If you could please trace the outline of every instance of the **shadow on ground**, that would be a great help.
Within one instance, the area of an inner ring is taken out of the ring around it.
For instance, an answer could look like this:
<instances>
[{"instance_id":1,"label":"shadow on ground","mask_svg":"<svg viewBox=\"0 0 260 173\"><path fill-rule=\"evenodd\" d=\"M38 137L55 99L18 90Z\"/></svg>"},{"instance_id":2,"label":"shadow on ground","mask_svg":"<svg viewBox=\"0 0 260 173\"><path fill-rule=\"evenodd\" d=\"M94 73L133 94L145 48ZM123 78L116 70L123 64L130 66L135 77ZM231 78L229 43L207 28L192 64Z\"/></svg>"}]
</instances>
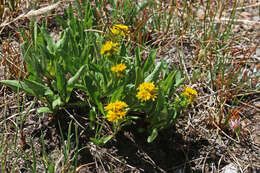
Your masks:
<instances>
[{"instance_id":1,"label":"shadow on ground","mask_svg":"<svg viewBox=\"0 0 260 173\"><path fill-rule=\"evenodd\" d=\"M78 132L84 132L79 135L79 148L85 148L79 154L78 161L78 165L83 165L90 164L79 171L81 172L101 172L105 171L110 172L113 165L114 169L114 172L177 172L175 173L192 172L190 168L194 168L194 163L189 161L193 158L199 158L201 148L210 145L206 139L200 138L200 140L186 140L183 134L178 133L175 127L170 128L160 131L158 137L151 143L147 143L146 140L149 134L136 132L138 127L134 126L129 126L123 128L113 139L103 146L96 146L88 140L95 135L89 130L82 131L80 128ZM33 138L40 138L41 134L44 135L44 141L48 151L52 151L57 149L55 146L63 147L62 136L66 141L69 124L71 119L66 112L60 111L54 119L47 124L44 124L32 133ZM82 124L87 125L88 121L84 122L80 116L86 116L87 110L83 110L68 110L71 114L78 115L74 117ZM75 128L73 124L72 129L73 138L72 138L71 144L73 148L75 145Z\"/></svg>"},{"instance_id":2,"label":"shadow on ground","mask_svg":"<svg viewBox=\"0 0 260 173\"><path fill-rule=\"evenodd\" d=\"M118 155L123 157L130 166L137 168L141 172L191 172L189 161L189 158L199 155L199 151L201 147L208 144L207 140L194 141L190 143L184 140L182 135L176 132L176 128L171 128L160 131L158 137L151 143L147 143L146 140L149 134L140 133L136 132L136 127L131 127L126 128L117 135L115 140L105 147L116 147Z\"/></svg>"}]
</instances>

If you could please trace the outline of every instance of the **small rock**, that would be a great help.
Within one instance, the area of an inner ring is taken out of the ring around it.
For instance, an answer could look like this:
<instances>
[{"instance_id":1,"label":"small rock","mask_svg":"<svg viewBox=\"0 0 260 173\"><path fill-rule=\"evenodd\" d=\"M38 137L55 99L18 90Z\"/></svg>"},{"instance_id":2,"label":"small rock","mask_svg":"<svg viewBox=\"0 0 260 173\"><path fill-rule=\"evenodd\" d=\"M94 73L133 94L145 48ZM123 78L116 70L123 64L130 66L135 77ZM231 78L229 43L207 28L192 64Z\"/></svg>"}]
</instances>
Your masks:
<instances>
[{"instance_id":1,"label":"small rock","mask_svg":"<svg viewBox=\"0 0 260 173\"><path fill-rule=\"evenodd\" d=\"M260 57L260 48L257 48L256 51L256 56L259 57Z\"/></svg>"},{"instance_id":2,"label":"small rock","mask_svg":"<svg viewBox=\"0 0 260 173\"><path fill-rule=\"evenodd\" d=\"M234 163L233 165L232 163L228 165L223 168L223 173L238 173L238 169L234 166Z\"/></svg>"},{"instance_id":3,"label":"small rock","mask_svg":"<svg viewBox=\"0 0 260 173\"><path fill-rule=\"evenodd\" d=\"M253 19L253 21L260 21L260 17L259 16L255 16L251 19Z\"/></svg>"}]
</instances>

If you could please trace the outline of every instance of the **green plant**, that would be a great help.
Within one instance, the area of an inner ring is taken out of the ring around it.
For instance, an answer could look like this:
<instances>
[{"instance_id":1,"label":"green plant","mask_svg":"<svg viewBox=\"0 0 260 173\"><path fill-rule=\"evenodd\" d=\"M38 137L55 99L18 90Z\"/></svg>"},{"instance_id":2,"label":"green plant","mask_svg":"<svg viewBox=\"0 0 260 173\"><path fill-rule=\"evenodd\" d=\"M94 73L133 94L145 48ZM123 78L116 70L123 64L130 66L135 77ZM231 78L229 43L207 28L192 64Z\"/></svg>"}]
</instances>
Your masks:
<instances>
[{"instance_id":1,"label":"green plant","mask_svg":"<svg viewBox=\"0 0 260 173\"><path fill-rule=\"evenodd\" d=\"M42 101L47 104L47 107L38 108L38 113L47 112L55 113L60 109L70 106L89 106L89 119L91 122L91 128L96 130L96 136L91 140L97 144L104 144L116 134L124 125L131 125L134 120L137 119L147 122L147 126L141 129L151 133L147 140L151 142L157 137L158 131L175 124L182 111L189 106L197 95L196 91L190 93L186 91L178 96L177 89L184 83L185 79L181 77L181 72L173 66L170 66L163 60L155 64L156 56L156 50L149 50L149 56L144 60L140 47L127 43L126 38L130 33L129 27L122 24L115 24L105 33L92 31L95 13L91 8L90 4L85 1L81 4L77 1L75 1L78 12L78 17L76 18L70 5L68 10L65 10L65 20L57 16L56 19L63 28L58 41L55 41L47 30L44 22L40 28L35 22L31 26L31 34L23 33L23 41L22 48L23 54L27 67L28 74L23 81L15 80L3 80L2 83L11 87L21 89L31 95L35 96ZM101 134L105 119L112 122L113 131L111 135L105 136ZM73 100L73 90L80 90L86 93L86 98L78 103ZM134 54L130 53L134 48Z\"/></svg>"},{"instance_id":2,"label":"green plant","mask_svg":"<svg viewBox=\"0 0 260 173\"><path fill-rule=\"evenodd\" d=\"M166 128L176 123L178 118L182 112L191 102L189 98L191 99L190 95L184 94L174 100L177 88L184 82L184 78L181 78L181 74L180 71L174 68L170 72L168 64L162 60L155 65L156 54L155 50L151 50L150 54L146 60L142 61L139 46L135 50L134 59L127 55L127 49L124 43L122 41L120 52L119 48L108 54L101 50L104 55L95 65L96 67L89 72L90 76L86 79L90 78L86 84L85 88L88 93L95 93L90 95L91 100L95 100L99 110L108 120L112 122L114 131L111 135L99 138L97 137L91 139L97 144L105 143L119 131L123 126L131 124L132 120L139 119L148 122L149 125L143 129L152 134L148 138L148 142L152 142L156 137L159 130ZM114 73L115 65L119 63L125 67L119 75ZM106 114L104 111L104 105L108 104L105 108ZM105 100L105 102L101 102L101 100Z\"/></svg>"},{"instance_id":3,"label":"green plant","mask_svg":"<svg viewBox=\"0 0 260 173\"><path fill-rule=\"evenodd\" d=\"M19 50L12 46L12 34L10 34L10 42L3 42L3 51L0 55L5 72L4 79L20 79L18 80L3 80L1 84L5 84L11 87L20 94L22 90L37 97L43 107L37 108L39 113L44 112L51 112L47 115L54 116L54 121L68 115L71 110L75 113L75 118L70 115L80 127L79 131L92 135L90 139L94 144L99 145L105 144L126 126L135 126L130 128L149 135L146 141L151 142L159 135L164 139L168 137L158 131L166 128L170 129L178 120L178 116L190 114L182 119L179 125L183 126L187 119L193 124L189 125L189 131L199 126L196 132L207 134L202 137L207 140L212 137L225 135L225 144L230 146L230 140L235 141L226 154L232 154L238 146L233 144L246 141L250 128L248 122L254 115L247 116L256 105L259 88L259 74L254 57L254 52L258 45L249 46L255 39L249 38L255 34L250 31L245 36L240 27L243 22L253 22L240 19L239 10L244 11L256 7L258 3L248 6L248 1L232 1L212 0L202 1L166 1L94 0L90 4L85 1L79 0L67 8L62 16L55 16L56 24L52 19L55 10L44 17L40 16L25 29L21 29L21 55ZM61 134L61 146L50 150L48 144L48 137L44 131L40 138L42 142L36 142L38 137L23 134L23 123L28 121L27 114L21 113L24 108L23 104L18 106L19 117L10 116L13 112L9 105L9 100L4 98L0 108L5 107L4 114L1 124L0 149L1 172L77 172L83 167L87 168L103 166L100 170L114 172L124 172L126 168L116 169L122 165L112 162L104 164L103 159L108 160L106 152L104 158L103 151L91 154L94 158L98 155L98 159L80 166L75 170L78 165L77 160L85 154L78 147L79 143L86 145L88 150L94 149L98 151L103 148L93 146L89 147L93 143L83 140L79 142L78 133L73 131L74 121L70 123L67 136ZM10 22L15 25L5 25L0 31L4 41L6 31L11 27L27 24L27 19L22 22L19 5L24 1L0 1L0 20ZM184 82L200 90L199 104L192 105L197 96L197 92L189 87L183 87ZM41 1L30 1L31 10L47 5ZM15 24L11 17L18 17L19 22ZM62 7L66 6L69 1L61 1ZM184 152L185 157L188 161L189 154ZM89 121L82 123L77 118ZM121 136L112 142L122 140ZM208 134L210 127L217 128L216 132L212 128ZM72 142L75 135L76 145ZM162 144L160 139L155 144ZM119 152L111 157L118 157ZM78 110L78 106L86 108ZM42 19L49 21L41 23ZM242 27L245 32L248 27ZM173 171L172 168L164 171ZM90 134L87 130L93 130ZM169 138L169 144L173 141ZM244 47L245 42L249 44Z\"/></svg>"},{"instance_id":4,"label":"green plant","mask_svg":"<svg viewBox=\"0 0 260 173\"><path fill-rule=\"evenodd\" d=\"M58 16L57 21L61 24L64 29L61 33L60 39L57 42L53 40L46 28L46 24L44 22L40 28L34 21L31 26L31 34L26 34L25 30L21 36L23 36L22 51L24 60L25 60L28 71L28 75L23 81L13 80L3 80L0 82L14 88L20 88L29 94L35 96L47 104L47 107L38 108L38 113L45 112L56 112L61 107L66 105L69 101L74 88L80 81L79 79L81 75L86 69L86 64L90 55L89 51L93 51L92 33L86 33L84 30L92 27L92 19L89 3L84 3L85 12L83 17L81 6L78 6L81 18L77 20L72 12L72 6L69 7L68 11L65 11L66 16L70 22L68 24ZM79 23L80 20L84 22Z\"/></svg>"}]
</instances>

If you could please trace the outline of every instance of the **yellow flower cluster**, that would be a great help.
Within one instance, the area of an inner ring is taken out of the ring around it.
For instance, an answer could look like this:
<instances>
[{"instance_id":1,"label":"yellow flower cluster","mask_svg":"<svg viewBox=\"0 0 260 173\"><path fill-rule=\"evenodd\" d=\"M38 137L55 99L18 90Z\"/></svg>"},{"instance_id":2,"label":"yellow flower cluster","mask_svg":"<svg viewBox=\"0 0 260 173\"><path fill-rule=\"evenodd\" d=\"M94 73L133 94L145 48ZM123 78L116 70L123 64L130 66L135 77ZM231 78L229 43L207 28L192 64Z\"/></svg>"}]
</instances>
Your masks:
<instances>
[{"instance_id":1,"label":"yellow flower cluster","mask_svg":"<svg viewBox=\"0 0 260 173\"><path fill-rule=\"evenodd\" d=\"M117 121L125 117L126 113L125 108L129 107L128 106L125 102L121 101L116 101L113 103L109 103L105 108L106 111L108 111L108 113L106 117L108 121L113 122L119 122Z\"/></svg>"},{"instance_id":2,"label":"yellow flower cluster","mask_svg":"<svg viewBox=\"0 0 260 173\"><path fill-rule=\"evenodd\" d=\"M115 26L114 24L110 30L113 35L118 35L123 36L123 37L128 35L130 31L129 30L128 26L120 24L116 24Z\"/></svg>"},{"instance_id":3,"label":"yellow flower cluster","mask_svg":"<svg viewBox=\"0 0 260 173\"><path fill-rule=\"evenodd\" d=\"M124 75L122 74L125 69L126 69L126 65L122 63L119 63L121 64L117 64L116 66L112 66L111 68L111 72L112 71L116 73L118 77L122 77Z\"/></svg>"},{"instance_id":4,"label":"yellow flower cluster","mask_svg":"<svg viewBox=\"0 0 260 173\"><path fill-rule=\"evenodd\" d=\"M118 43L114 43L111 41L106 41L106 42L103 46L102 44L101 53L100 51L101 55L106 54L108 56L112 55L114 53L119 51L118 46L119 44Z\"/></svg>"},{"instance_id":5,"label":"yellow flower cluster","mask_svg":"<svg viewBox=\"0 0 260 173\"><path fill-rule=\"evenodd\" d=\"M138 88L137 87L138 92L136 96L139 100L144 101L146 101L151 99L155 100L153 99L157 98L157 94L156 92L158 88L155 88L155 86L153 82L142 82L144 83L140 84Z\"/></svg>"},{"instance_id":6,"label":"yellow flower cluster","mask_svg":"<svg viewBox=\"0 0 260 173\"><path fill-rule=\"evenodd\" d=\"M190 105L191 103L192 105L194 100L198 95L197 91L196 91L190 87L185 87L184 90L185 88L184 93L184 95L188 97Z\"/></svg>"}]
</instances>

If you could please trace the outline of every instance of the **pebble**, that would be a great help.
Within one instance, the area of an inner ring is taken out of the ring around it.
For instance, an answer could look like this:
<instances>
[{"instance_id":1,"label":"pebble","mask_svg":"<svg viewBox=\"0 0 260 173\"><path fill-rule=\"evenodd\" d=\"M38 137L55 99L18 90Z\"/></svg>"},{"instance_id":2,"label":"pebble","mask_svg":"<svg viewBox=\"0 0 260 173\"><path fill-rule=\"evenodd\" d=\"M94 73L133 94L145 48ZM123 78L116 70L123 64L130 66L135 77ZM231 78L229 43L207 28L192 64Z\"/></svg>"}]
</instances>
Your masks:
<instances>
[{"instance_id":1,"label":"pebble","mask_svg":"<svg viewBox=\"0 0 260 173\"><path fill-rule=\"evenodd\" d=\"M238 173L238 169L233 165L235 164L230 163L232 164L226 165L223 169L223 173Z\"/></svg>"},{"instance_id":2,"label":"pebble","mask_svg":"<svg viewBox=\"0 0 260 173\"><path fill-rule=\"evenodd\" d=\"M257 48L256 51L256 56L259 57L260 57L260 48Z\"/></svg>"}]
</instances>

